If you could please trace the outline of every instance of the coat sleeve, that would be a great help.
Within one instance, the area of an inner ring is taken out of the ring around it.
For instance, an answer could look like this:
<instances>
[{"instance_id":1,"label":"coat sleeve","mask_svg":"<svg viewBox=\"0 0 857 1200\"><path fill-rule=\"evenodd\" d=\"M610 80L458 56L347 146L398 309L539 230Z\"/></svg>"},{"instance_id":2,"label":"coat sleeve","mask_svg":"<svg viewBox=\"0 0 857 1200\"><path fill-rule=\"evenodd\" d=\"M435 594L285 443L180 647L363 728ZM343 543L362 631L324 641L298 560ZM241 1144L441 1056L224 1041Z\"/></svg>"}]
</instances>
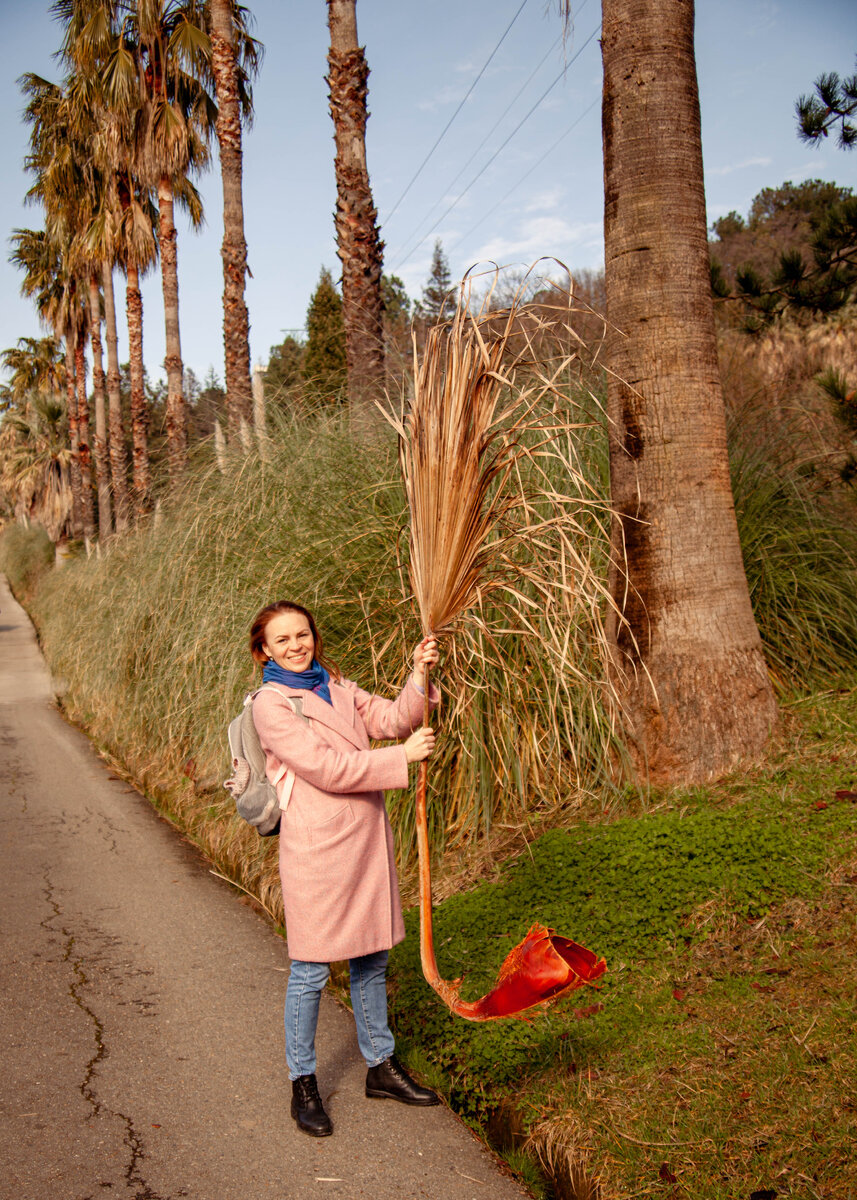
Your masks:
<instances>
[{"instance_id":1,"label":"coat sleeve","mask_svg":"<svg viewBox=\"0 0 857 1200\"><path fill-rule=\"evenodd\" d=\"M424 695L418 691L411 675L404 688L396 698L391 700L366 692L351 681L342 678L341 684L352 693L357 711L370 738L381 740L403 738L422 726L424 713ZM429 695L430 706L433 710L439 702L440 696L438 689L432 683Z\"/></svg>"},{"instance_id":2,"label":"coat sleeve","mask_svg":"<svg viewBox=\"0 0 857 1200\"><path fill-rule=\"evenodd\" d=\"M260 692L253 704L253 718L263 750L293 770L297 777L328 793L349 793L372 792L389 788L406 788L408 783L408 765L404 746L396 745L375 749L342 751L332 747L314 732L290 707L271 692Z\"/></svg>"}]
</instances>

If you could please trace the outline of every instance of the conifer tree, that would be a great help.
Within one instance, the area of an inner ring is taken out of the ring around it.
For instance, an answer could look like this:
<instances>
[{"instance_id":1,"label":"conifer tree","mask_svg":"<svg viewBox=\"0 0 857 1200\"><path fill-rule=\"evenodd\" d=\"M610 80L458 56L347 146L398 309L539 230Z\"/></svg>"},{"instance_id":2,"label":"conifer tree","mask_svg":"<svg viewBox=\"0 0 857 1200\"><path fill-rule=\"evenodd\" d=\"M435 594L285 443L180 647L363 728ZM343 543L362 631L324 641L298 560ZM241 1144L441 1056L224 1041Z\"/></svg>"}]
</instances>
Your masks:
<instances>
[{"instance_id":1,"label":"conifer tree","mask_svg":"<svg viewBox=\"0 0 857 1200\"><path fill-rule=\"evenodd\" d=\"M437 239L435 243L430 271L427 282L422 291L422 299L416 302L416 315L428 324L435 324L445 316L451 314L453 305L448 298L453 284L448 260L443 250L441 239Z\"/></svg>"},{"instance_id":2,"label":"conifer tree","mask_svg":"<svg viewBox=\"0 0 857 1200\"><path fill-rule=\"evenodd\" d=\"M322 267L318 283L307 310L307 339L301 371L309 394L319 399L338 400L342 398L346 380L345 334L341 299L328 268Z\"/></svg>"},{"instance_id":3,"label":"conifer tree","mask_svg":"<svg viewBox=\"0 0 857 1200\"><path fill-rule=\"evenodd\" d=\"M281 343L270 348L267 368L264 374L264 382L265 392L273 398L282 398L288 389L292 388L301 381L304 352L304 345L289 333Z\"/></svg>"},{"instance_id":4,"label":"conifer tree","mask_svg":"<svg viewBox=\"0 0 857 1200\"><path fill-rule=\"evenodd\" d=\"M836 71L820 75L814 84L815 95L802 95L795 104L799 138L811 144L818 144L829 135L829 130L838 126L837 139L839 147L844 150L853 149L857 144L857 124L853 119L857 113L857 73L849 77L841 78Z\"/></svg>"}]
</instances>

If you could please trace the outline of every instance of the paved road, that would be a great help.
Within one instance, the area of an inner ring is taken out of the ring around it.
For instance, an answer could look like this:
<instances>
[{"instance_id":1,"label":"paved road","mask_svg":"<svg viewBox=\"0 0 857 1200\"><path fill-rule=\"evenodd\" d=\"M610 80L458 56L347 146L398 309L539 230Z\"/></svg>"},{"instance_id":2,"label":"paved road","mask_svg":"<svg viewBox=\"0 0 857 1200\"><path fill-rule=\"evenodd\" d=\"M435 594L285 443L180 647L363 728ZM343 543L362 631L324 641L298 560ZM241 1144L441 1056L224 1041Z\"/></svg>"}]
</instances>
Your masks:
<instances>
[{"instance_id":1,"label":"paved road","mask_svg":"<svg viewBox=\"0 0 857 1200\"><path fill-rule=\"evenodd\" d=\"M288 1114L289 1086L283 1061L281 1015L287 965L285 947L131 787L112 777L82 736L51 708L52 688L27 618L0 579L0 1106L0 1197L4 1200L90 1200L107 1197L141 1200L255 1200L259 1198L371 1197L375 1200L522 1200L524 1192L498 1170L494 1160L446 1108L422 1110L363 1097L364 1068L357 1052L350 1015L325 998L320 1023L319 1084L336 1128L333 1138L315 1140L298 1133Z\"/></svg>"}]
</instances>

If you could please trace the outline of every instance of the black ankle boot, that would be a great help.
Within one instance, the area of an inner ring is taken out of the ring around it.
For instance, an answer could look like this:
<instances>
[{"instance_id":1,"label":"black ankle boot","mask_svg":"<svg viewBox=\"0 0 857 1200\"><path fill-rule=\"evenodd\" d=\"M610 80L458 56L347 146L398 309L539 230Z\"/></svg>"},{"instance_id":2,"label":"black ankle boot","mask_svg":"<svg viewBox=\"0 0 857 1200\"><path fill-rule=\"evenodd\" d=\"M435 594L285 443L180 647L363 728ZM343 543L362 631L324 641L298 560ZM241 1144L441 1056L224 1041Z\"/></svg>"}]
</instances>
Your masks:
<instances>
[{"instance_id":1,"label":"black ankle boot","mask_svg":"<svg viewBox=\"0 0 857 1200\"><path fill-rule=\"evenodd\" d=\"M411 1078L395 1057L392 1056L380 1064L369 1069L367 1073L365 1093L367 1097L378 1098L390 1098L411 1105L427 1106L439 1104L439 1100L435 1092L419 1085Z\"/></svg>"},{"instance_id":2,"label":"black ankle boot","mask_svg":"<svg viewBox=\"0 0 857 1200\"><path fill-rule=\"evenodd\" d=\"M333 1131L332 1124L324 1109L318 1090L315 1074L299 1076L293 1083L293 1091L291 1105L291 1116L295 1119L299 1129L312 1136L319 1137L330 1136Z\"/></svg>"}]
</instances>

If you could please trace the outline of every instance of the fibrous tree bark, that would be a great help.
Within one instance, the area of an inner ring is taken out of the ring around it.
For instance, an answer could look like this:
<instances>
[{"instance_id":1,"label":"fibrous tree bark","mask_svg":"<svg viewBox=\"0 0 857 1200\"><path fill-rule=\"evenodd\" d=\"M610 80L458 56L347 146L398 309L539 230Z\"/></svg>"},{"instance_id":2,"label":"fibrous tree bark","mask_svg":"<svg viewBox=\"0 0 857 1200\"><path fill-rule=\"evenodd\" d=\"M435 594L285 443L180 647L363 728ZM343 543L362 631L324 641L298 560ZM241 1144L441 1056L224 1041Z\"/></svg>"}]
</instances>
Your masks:
<instances>
[{"instance_id":1,"label":"fibrous tree bark","mask_svg":"<svg viewBox=\"0 0 857 1200\"><path fill-rule=\"evenodd\" d=\"M150 512L152 507L151 473L148 448L148 410L146 401L143 359L143 311L138 268L129 263L127 269L126 303L129 343L130 402L132 438L132 491L135 514L139 520Z\"/></svg>"},{"instance_id":2,"label":"fibrous tree bark","mask_svg":"<svg viewBox=\"0 0 857 1200\"><path fill-rule=\"evenodd\" d=\"M76 337L74 348L75 360L75 381L77 393L77 428L78 456L81 484L81 506L82 528L85 541L89 544L94 541L96 533L92 486L91 457L89 433L89 409L86 388L85 335L82 328Z\"/></svg>"},{"instance_id":3,"label":"fibrous tree bark","mask_svg":"<svg viewBox=\"0 0 857 1200\"><path fill-rule=\"evenodd\" d=\"M349 403L358 418L369 421L373 413L372 398L380 395L384 385L384 361L381 284L383 252L368 174L365 144L367 83L369 71L363 48L358 45L355 0L328 0L330 40L328 81L331 114L335 130L337 199L335 217L338 256L342 266L342 290Z\"/></svg>"},{"instance_id":4,"label":"fibrous tree bark","mask_svg":"<svg viewBox=\"0 0 857 1200\"><path fill-rule=\"evenodd\" d=\"M95 435L93 445L98 507L98 521L99 537L102 543L107 543L112 533L112 510L109 471L105 382L102 352L100 295L98 275L93 270L89 278L89 330L93 369L93 390L95 417Z\"/></svg>"},{"instance_id":5,"label":"fibrous tree bark","mask_svg":"<svg viewBox=\"0 0 857 1200\"><path fill-rule=\"evenodd\" d=\"M102 278L105 312L105 338L107 345L107 366L106 383L108 400L109 452L116 532L124 532L129 526L129 504L127 474L127 462L121 406L121 393L117 327L112 263L105 260L102 266Z\"/></svg>"},{"instance_id":6,"label":"fibrous tree bark","mask_svg":"<svg viewBox=\"0 0 857 1200\"><path fill-rule=\"evenodd\" d=\"M176 484L184 473L188 461L187 438L187 407L183 389L183 367L181 351L178 289L177 246L177 233L174 221L174 194L170 178L163 174L158 186L159 229L158 234L159 241L165 325L165 351L164 366L167 378L166 424L168 469L171 482Z\"/></svg>"},{"instance_id":7,"label":"fibrous tree bark","mask_svg":"<svg viewBox=\"0 0 857 1200\"><path fill-rule=\"evenodd\" d=\"M229 439L235 441L240 434L241 419L250 421L252 414L248 312L244 296L247 267L247 248L244 231L242 180L242 122L238 83L232 0L211 0L209 31L218 110L216 130L219 145L223 194L224 233L221 251L224 272L223 317L226 401Z\"/></svg>"},{"instance_id":8,"label":"fibrous tree bark","mask_svg":"<svg viewBox=\"0 0 857 1200\"><path fill-rule=\"evenodd\" d=\"M82 538L83 532L82 484L80 469L75 370L74 338L70 331L66 331L65 336L67 419L68 419L70 450L70 483L72 494L72 533L75 538Z\"/></svg>"},{"instance_id":9,"label":"fibrous tree bark","mask_svg":"<svg viewBox=\"0 0 857 1200\"><path fill-rule=\"evenodd\" d=\"M656 782L687 782L714 777L763 749L777 713L748 593L730 485L725 423L711 300L698 97L693 40L693 0L602 0L603 116L607 317L610 325L608 400L612 502L614 507L612 593L621 617L612 622L613 675L624 709L636 771Z\"/></svg>"}]
</instances>

